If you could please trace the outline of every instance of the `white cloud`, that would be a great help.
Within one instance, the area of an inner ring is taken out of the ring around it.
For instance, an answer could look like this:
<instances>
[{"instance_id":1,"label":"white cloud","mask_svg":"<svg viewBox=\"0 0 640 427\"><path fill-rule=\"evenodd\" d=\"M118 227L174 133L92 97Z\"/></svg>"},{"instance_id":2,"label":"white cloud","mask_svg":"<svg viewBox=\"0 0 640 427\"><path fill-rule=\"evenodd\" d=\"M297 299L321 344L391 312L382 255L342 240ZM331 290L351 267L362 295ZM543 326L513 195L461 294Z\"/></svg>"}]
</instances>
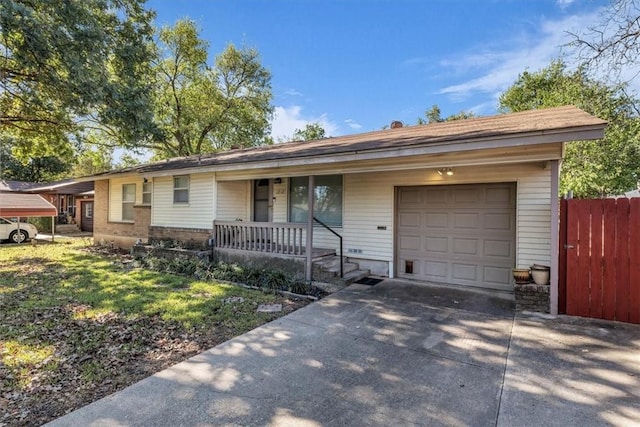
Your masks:
<instances>
[{"instance_id":1,"label":"white cloud","mask_svg":"<svg viewBox=\"0 0 640 427\"><path fill-rule=\"evenodd\" d=\"M286 95L293 96L303 96L303 93L300 92L294 89L288 89L284 92Z\"/></svg>"},{"instance_id":2,"label":"white cloud","mask_svg":"<svg viewBox=\"0 0 640 427\"><path fill-rule=\"evenodd\" d=\"M574 3L577 0L556 0L557 5L562 8L565 8Z\"/></svg>"},{"instance_id":3,"label":"white cloud","mask_svg":"<svg viewBox=\"0 0 640 427\"><path fill-rule=\"evenodd\" d=\"M358 130L362 128L362 125L354 120L352 119L347 119L344 121L351 129Z\"/></svg>"},{"instance_id":4,"label":"white cloud","mask_svg":"<svg viewBox=\"0 0 640 427\"><path fill-rule=\"evenodd\" d=\"M303 115L301 106L295 105L289 107L275 106L274 117L272 123L271 135L275 141L286 139L292 136L296 129L303 129L309 123L318 123L324 128L326 136L335 136L338 132L338 126L328 118L328 114L325 113L317 117L307 116Z\"/></svg>"},{"instance_id":5,"label":"white cloud","mask_svg":"<svg viewBox=\"0 0 640 427\"><path fill-rule=\"evenodd\" d=\"M598 11L588 14L570 16L560 20L542 20L536 34L517 35L505 45L511 48L500 50L487 50L479 54L475 50L472 54L458 56L441 61L440 65L457 73L472 76L465 81L442 88L437 93L447 95L453 100L458 101L466 99L475 94L490 94L495 98L514 83L520 73L526 70L536 71L548 65L552 60L561 56L563 47L569 40L567 32L592 25L599 19Z\"/></svg>"}]
</instances>

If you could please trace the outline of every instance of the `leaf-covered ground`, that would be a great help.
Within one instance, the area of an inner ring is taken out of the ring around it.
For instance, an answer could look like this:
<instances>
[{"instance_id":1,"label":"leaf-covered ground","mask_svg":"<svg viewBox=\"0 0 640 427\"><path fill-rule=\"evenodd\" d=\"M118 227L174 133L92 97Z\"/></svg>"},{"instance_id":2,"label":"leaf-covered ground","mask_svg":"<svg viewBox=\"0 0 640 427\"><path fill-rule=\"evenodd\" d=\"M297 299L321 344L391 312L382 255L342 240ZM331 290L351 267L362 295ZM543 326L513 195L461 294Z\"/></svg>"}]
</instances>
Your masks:
<instances>
[{"instance_id":1,"label":"leaf-covered ground","mask_svg":"<svg viewBox=\"0 0 640 427\"><path fill-rule=\"evenodd\" d=\"M0 245L0 426L39 425L121 389L149 375L303 306L307 302L226 284L207 283L184 277L130 268L125 255L101 254L86 247L81 243L68 241L54 244L24 245ZM283 303L282 313L256 313L257 304Z\"/></svg>"}]
</instances>

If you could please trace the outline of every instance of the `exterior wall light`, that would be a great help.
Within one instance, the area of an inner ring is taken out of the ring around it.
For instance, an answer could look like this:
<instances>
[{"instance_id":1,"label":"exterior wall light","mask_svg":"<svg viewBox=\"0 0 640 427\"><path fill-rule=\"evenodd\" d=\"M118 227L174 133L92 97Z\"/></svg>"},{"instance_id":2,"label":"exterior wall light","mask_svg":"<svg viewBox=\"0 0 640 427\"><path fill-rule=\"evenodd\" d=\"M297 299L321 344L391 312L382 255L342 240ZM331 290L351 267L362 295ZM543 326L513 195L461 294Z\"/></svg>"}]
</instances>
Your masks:
<instances>
[{"instance_id":1,"label":"exterior wall light","mask_svg":"<svg viewBox=\"0 0 640 427\"><path fill-rule=\"evenodd\" d=\"M437 170L437 173L441 176L445 175L448 176L452 176L454 175L453 168L449 167L445 168L442 168Z\"/></svg>"}]
</instances>

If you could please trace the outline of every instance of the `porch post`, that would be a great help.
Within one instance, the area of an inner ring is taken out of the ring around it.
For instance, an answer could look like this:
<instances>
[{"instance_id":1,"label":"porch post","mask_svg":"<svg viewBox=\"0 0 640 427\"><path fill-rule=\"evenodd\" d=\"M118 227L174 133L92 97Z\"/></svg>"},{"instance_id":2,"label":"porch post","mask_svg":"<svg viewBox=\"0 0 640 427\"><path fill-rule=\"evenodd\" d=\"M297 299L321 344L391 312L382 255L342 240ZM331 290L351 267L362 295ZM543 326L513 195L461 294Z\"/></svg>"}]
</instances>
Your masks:
<instances>
[{"instance_id":1,"label":"porch post","mask_svg":"<svg viewBox=\"0 0 640 427\"><path fill-rule=\"evenodd\" d=\"M51 238L51 242L53 243L55 239L55 218L57 218L53 216L51 217L52 219Z\"/></svg>"},{"instance_id":2,"label":"porch post","mask_svg":"<svg viewBox=\"0 0 640 427\"><path fill-rule=\"evenodd\" d=\"M550 190L551 214L550 241L550 314L554 315L558 315L558 298L559 292L558 288L559 272L559 223L560 219L559 214L559 160L554 160L550 162L551 174L551 192Z\"/></svg>"},{"instance_id":3,"label":"porch post","mask_svg":"<svg viewBox=\"0 0 640 427\"><path fill-rule=\"evenodd\" d=\"M308 179L308 212L307 225L306 248L306 281L311 283L312 277L312 265L313 229L313 222L314 200L314 185L315 181L314 176L310 175Z\"/></svg>"}]
</instances>

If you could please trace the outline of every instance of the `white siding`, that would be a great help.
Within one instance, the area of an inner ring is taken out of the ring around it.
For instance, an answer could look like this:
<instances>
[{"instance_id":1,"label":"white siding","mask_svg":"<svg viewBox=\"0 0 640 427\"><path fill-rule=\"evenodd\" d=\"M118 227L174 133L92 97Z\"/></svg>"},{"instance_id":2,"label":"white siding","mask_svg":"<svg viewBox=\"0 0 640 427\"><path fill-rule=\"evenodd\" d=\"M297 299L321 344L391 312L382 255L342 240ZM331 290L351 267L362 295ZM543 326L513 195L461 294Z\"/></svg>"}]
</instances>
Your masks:
<instances>
[{"instance_id":1,"label":"white siding","mask_svg":"<svg viewBox=\"0 0 640 427\"><path fill-rule=\"evenodd\" d=\"M233 221L240 218L244 221L249 221L251 218L250 212L251 200L251 193L250 189L251 181L228 181L217 183L217 208L216 219L224 221Z\"/></svg>"},{"instance_id":2,"label":"white siding","mask_svg":"<svg viewBox=\"0 0 640 427\"><path fill-rule=\"evenodd\" d=\"M215 175L211 173L189 175L189 202L185 204L173 204L173 177L157 177L153 179L153 197L151 225L156 226L211 229L214 217L214 195ZM176 176L181 175L176 172Z\"/></svg>"},{"instance_id":3,"label":"white siding","mask_svg":"<svg viewBox=\"0 0 640 427\"><path fill-rule=\"evenodd\" d=\"M541 163L508 166L486 167L465 167L455 168L453 177L442 177L432 169L377 173L345 174L344 221L345 255L360 258L393 262L394 252L394 238L395 186L427 185L493 182L517 182L517 192L516 265L525 266L535 263L550 264L550 170L543 168Z\"/></svg>"},{"instance_id":4,"label":"white siding","mask_svg":"<svg viewBox=\"0 0 640 427\"><path fill-rule=\"evenodd\" d=\"M550 196L551 186L551 176L550 169L535 174L521 175L518 181L517 194L517 202L516 263L518 267L527 267L535 263L546 265L550 265L551 200Z\"/></svg>"},{"instance_id":5,"label":"white siding","mask_svg":"<svg viewBox=\"0 0 640 427\"><path fill-rule=\"evenodd\" d=\"M543 161L508 165L455 167L453 176L439 176L434 168L415 169L399 171L353 173L344 175L343 227L334 229L344 237L345 256L367 260L381 261L389 264L390 272L393 267L395 240L395 188L401 186L517 182L516 231L516 265L522 267L537 263L550 265L550 202L551 176L550 169L544 167ZM218 219L225 220L241 219L250 221L251 203L251 180L246 180L218 182L218 202L217 211ZM288 178L282 178L282 184L274 184L273 222L288 222ZM323 228L315 227L314 232L314 247L338 249L338 239ZM306 175L305 170L300 170L298 176Z\"/></svg>"},{"instance_id":6,"label":"white siding","mask_svg":"<svg viewBox=\"0 0 640 427\"><path fill-rule=\"evenodd\" d=\"M273 188L273 195L275 198L273 205L273 222L288 222L288 188L289 178L281 178L281 183L279 184L274 183Z\"/></svg>"},{"instance_id":7,"label":"white siding","mask_svg":"<svg viewBox=\"0 0 640 427\"><path fill-rule=\"evenodd\" d=\"M143 179L138 176L128 176L130 177L114 178L109 180L109 200L108 221L115 222L122 222L122 186L125 184L136 184L136 197L135 204L137 205L142 203L142 189ZM128 223L132 221L124 221Z\"/></svg>"}]
</instances>

